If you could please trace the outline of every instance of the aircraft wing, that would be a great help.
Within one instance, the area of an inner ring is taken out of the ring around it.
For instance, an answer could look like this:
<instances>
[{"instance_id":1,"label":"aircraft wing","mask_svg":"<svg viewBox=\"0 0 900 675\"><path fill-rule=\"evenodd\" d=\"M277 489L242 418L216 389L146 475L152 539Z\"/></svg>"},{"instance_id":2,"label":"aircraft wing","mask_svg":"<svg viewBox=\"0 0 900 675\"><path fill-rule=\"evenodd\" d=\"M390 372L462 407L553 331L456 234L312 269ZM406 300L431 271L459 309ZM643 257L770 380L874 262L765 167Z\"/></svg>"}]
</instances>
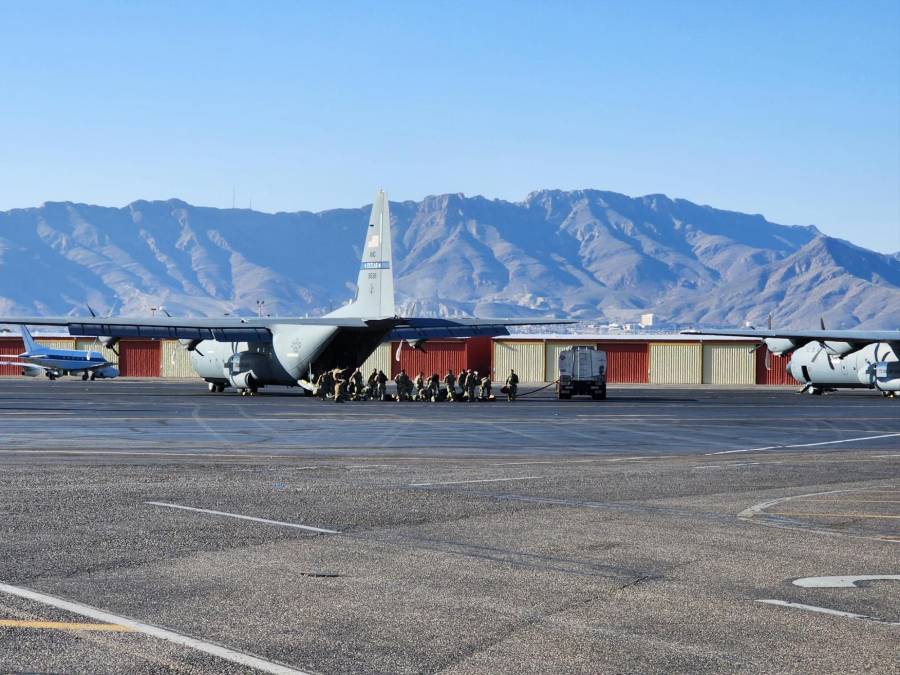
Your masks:
<instances>
[{"instance_id":1,"label":"aircraft wing","mask_svg":"<svg viewBox=\"0 0 900 675\"><path fill-rule=\"evenodd\" d=\"M884 342L894 345L900 345L900 330L891 331L887 330L798 330L756 329L715 329L711 330L692 330L682 331L683 334L698 335L715 335L743 337L761 340L768 338L792 340L799 344L804 344L810 342L845 342L862 346L867 344Z\"/></svg>"},{"instance_id":2,"label":"aircraft wing","mask_svg":"<svg viewBox=\"0 0 900 675\"><path fill-rule=\"evenodd\" d=\"M0 317L0 324L23 325L65 326L70 335L89 336L129 337L155 339L215 340L225 342L270 342L272 338L270 327L276 325L300 325L331 326L350 329L380 329L390 332L390 339L424 339L442 337L466 337L478 335L508 335L508 326L574 323L572 321L549 319L451 319L394 317L371 319L348 317L282 318L273 317L257 318L224 317L220 318L135 317Z\"/></svg>"},{"instance_id":3,"label":"aircraft wing","mask_svg":"<svg viewBox=\"0 0 900 675\"><path fill-rule=\"evenodd\" d=\"M26 361L0 361L0 366L11 366L23 368L35 368L45 370L50 370L46 367L41 365L34 364Z\"/></svg>"}]
</instances>

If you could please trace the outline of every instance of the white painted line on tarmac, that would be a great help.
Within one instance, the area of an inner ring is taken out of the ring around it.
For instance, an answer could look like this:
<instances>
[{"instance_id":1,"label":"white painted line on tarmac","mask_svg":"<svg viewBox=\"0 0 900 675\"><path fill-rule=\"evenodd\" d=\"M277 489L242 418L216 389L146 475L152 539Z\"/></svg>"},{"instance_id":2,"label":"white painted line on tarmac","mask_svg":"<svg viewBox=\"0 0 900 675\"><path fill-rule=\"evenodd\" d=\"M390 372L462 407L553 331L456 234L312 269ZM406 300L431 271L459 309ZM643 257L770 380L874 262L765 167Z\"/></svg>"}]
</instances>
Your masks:
<instances>
[{"instance_id":1,"label":"white painted line on tarmac","mask_svg":"<svg viewBox=\"0 0 900 675\"><path fill-rule=\"evenodd\" d=\"M341 534L337 531L294 523L273 520L262 518L207 509L192 507L171 503L151 501L144 501L145 504L208 514L227 517L273 525L298 529L326 534Z\"/></svg>"},{"instance_id":2,"label":"white painted line on tarmac","mask_svg":"<svg viewBox=\"0 0 900 675\"><path fill-rule=\"evenodd\" d=\"M476 483L499 482L527 480L542 478L542 476L526 476L524 477L496 478L488 479L465 480L459 481L437 482L414 483L408 485L412 487L420 487L461 484Z\"/></svg>"},{"instance_id":3,"label":"white painted line on tarmac","mask_svg":"<svg viewBox=\"0 0 900 675\"><path fill-rule=\"evenodd\" d=\"M894 626L900 626L900 623L891 622L874 617L844 611L804 604L774 599L760 599L755 602L798 609L848 618L867 620Z\"/></svg>"},{"instance_id":4,"label":"white painted line on tarmac","mask_svg":"<svg viewBox=\"0 0 900 675\"><path fill-rule=\"evenodd\" d=\"M710 453L705 453L708 455L719 455L762 451L776 449L784 449L823 446L828 445L881 439L885 438L898 437L900 433L881 434L880 435L837 440L811 443L769 446L754 448L730 450Z\"/></svg>"},{"instance_id":5,"label":"white painted line on tarmac","mask_svg":"<svg viewBox=\"0 0 900 675\"><path fill-rule=\"evenodd\" d=\"M895 581L900 581L900 575L845 575L843 576L831 576L809 577L796 579L792 583L797 586L807 588L856 588L857 582L886 580Z\"/></svg>"},{"instance_id":6,"label":"white painted line on tarmac","mask_svg":"<svg viewBox=\"0 0 900 675\"><path fill-rule=\"evenodd\" d=\"M156 626L113 614L87 605L62 599L20 587L0 583L0 592L16 596L110 624L114 624L164 640L200 651L231 662L257 669L263 672L281 675L308 675L303 671L213 643L204 641Z\"/></svg>"},{"instance_id":7,"label":"white painted line on tarmac","mask_svg":"<svg viewBox=\"0 0 900 675\"><path fill-rule=\"evenodd\" d=\"M876 455L873 457L878 458L887 458L900 457L900 452L895 454Z\"/></svg>"}]
</instances>

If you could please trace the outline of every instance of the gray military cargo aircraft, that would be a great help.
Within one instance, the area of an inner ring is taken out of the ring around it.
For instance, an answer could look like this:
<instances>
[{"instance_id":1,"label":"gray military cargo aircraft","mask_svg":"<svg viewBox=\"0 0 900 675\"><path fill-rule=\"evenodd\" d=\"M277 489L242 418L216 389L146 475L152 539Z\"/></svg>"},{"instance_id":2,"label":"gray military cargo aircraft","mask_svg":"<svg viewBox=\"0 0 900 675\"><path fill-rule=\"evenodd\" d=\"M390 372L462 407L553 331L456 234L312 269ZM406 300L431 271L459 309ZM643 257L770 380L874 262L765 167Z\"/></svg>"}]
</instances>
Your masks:
<instances>
[{"instance_id":1,"label":"gray military cargo aircraft","mask_svg":"<svg viewBox=\"0 0 900 675\"><path fill-rule=\"evenodd\" d=\"M791 376L803 385L803 393L818 394L842 388L866 388L880 391L884 397L900 398L900 331L844 330L827 330L823 322L819 330L772 330L771 326L766 330L754 329L683 331L687 334L738 336L761 340L774 355L790 354L788 370Z\"/></svg>"},{"instance_id":2,"label":"gray military cargo aircraft","mask_svg":"<svg viewBox=\"0 0 900 675\"><path fill-rule=\"evenodd\" d=\"M382 341L399 340L419 348L427 339L507 335L509 326L573 323L565 320L543 319L450 319L399 316L395 314L389 205L386 194L380 190L374 201L364 242L355 300L320 318L245 318L235 317L190 319L169 317L0 317L0 324L67 326L70 335L95 336L106 346L113 347L120 338L178 339L191 354L192 368L207 382L210 392L221 392L231 386L243 394L255 394L259 388L269 385L300 386L309 391L313 374L336 368L358 368Z\"/></svg>"}]
</instances>

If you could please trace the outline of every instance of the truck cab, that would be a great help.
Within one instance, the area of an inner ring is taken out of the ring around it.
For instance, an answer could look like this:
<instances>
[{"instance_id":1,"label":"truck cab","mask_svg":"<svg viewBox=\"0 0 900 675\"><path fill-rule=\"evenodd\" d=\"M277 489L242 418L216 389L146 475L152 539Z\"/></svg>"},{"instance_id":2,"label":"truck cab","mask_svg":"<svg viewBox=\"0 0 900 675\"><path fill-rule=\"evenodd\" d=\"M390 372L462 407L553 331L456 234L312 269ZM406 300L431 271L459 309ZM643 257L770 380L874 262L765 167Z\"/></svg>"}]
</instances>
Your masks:
<instances>
[{"instance_id":1,"label":"truck cab","mask_svg":"<svg viewBox=\"0 0 900 675\"><path fill-rule=\"evenodd\" d=\"M605 352L590 346L575 346L560 352L558 357L559 377L556 384L557 395L560 400L571 399L573 395L590 395L593 400L605 400L607 395L606 390L607 356Z\"/></svg>"}]
</instances>

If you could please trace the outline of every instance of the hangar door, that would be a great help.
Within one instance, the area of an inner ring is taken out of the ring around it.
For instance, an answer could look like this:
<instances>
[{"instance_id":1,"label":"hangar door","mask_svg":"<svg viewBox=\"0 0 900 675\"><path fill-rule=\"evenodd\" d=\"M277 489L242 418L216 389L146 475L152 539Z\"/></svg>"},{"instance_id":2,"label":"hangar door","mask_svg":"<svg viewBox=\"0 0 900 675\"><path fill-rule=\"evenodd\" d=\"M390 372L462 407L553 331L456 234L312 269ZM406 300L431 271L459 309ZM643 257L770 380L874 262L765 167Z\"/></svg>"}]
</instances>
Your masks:
<instances>
[{"instance_id":1,"label":"hangar door","mask_svg":"<svg viewBox=\"0 0 900 675\"><path fill-rule=\"evenodd\" d=\"M162 350L160 362L161 377L185 378L198 377L191 365L191 359L190 352L186 349L176 340L166 340L162 342Z\"/></svg>"},{"instance_id":2,"label":"hangar door","mask_svg":"<svg viewBox=\"0 0 900 675\"><path fill-rule=\"evenodd\" d=\"M690 343L674 342L672 343L654 343L650 345L650 373L649 382L655 384L702 384L702 346L698 343Z\"/></svg>"},{"instance_id":3,"label":"hangar door","mask_svg":"<svg viewBox=\"0 0 900 675\"><path fill-rule=\"evenodd\" d=\"M390 377L393 355L392 343L381 343L359 368L366 379L373 369L380 370Z\"/></svg>"},{"instance_id":4,"label":"hangar door","mask_svg":"<svg viewBox=\"0 0 900 675\"><path fill-rule=\"evenodd\" d=\"M124 340L119 343L120 355L119 362L120 375L126 377L160 377L160 342L150 340Z\"/></svg>"},{"instance_id":5,"label":"hangar door","mask_svg":"<svg viewBox=\"0 0 900 675\"><path fill-rule=\"evenodd\" d=\"M703 347L703 384L714 384L749 385L755 384L756 376L756 345L748 343L744 344L728 344L706 343Z\"/></svg>"},{"instance_id":6,"label":"hangar door","mask_svg":"<svg viewBox=\"0 0 900 675\"><path fill-rule=\"evenodd\" d=\"M514 369L518 375L520 382L545 382L545 369L544 342L539 342L495 340L493 344L493 378L495 382L505 382L510 370Z\"/></svg>"}]
</instances>

